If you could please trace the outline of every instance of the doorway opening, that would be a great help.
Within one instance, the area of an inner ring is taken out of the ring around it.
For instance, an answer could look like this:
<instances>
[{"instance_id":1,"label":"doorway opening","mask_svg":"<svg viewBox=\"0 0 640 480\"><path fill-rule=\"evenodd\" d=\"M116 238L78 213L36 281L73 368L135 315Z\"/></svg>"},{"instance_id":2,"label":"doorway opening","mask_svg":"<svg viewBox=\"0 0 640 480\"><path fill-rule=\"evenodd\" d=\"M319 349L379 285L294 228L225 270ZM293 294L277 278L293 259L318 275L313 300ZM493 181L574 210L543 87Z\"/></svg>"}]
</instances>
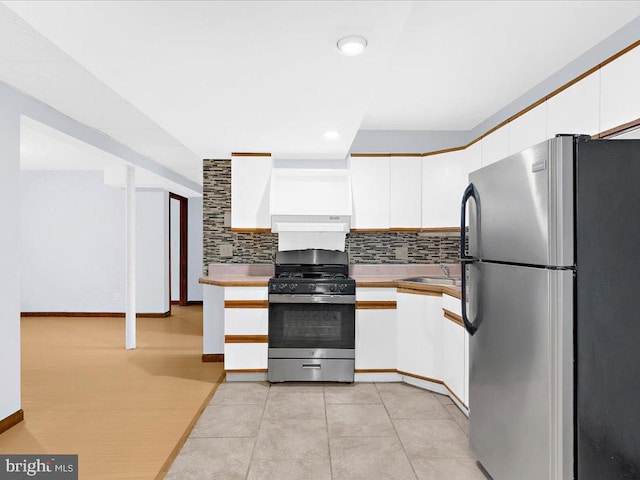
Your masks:
<instances>
[{"instance_id":1,"label":"doorway opening","mask_svg":"<svg viewBox=\"0 0 640 480\"><path fill-rule=\"evenodd\" d=\"M188 305L187 277L188 251L188 199L174 193L169 193L169 264L170 280L169 278L170 301L171 305L177 305L184 306Z\"/></svg>"}]
</instances>

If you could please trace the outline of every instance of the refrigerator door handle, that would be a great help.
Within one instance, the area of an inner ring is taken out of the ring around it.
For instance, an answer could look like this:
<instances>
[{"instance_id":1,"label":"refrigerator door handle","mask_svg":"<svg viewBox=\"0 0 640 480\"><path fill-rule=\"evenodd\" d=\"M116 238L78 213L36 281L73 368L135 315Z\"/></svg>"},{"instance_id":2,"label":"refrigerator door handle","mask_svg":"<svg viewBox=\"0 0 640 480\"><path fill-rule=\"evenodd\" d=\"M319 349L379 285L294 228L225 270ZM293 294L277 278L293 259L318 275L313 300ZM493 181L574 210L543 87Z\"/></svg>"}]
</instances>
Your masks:
<instances>
[{"instance_id":1,"label":"refrigerator door handle","mask_svg":"<svg viewBox=\"0 0 640 480\"><path fill-rule=\"evenodd\" d=\"M462 267L461 288L461 304L462 316L465 328L471 336L477 331L477 322L471 322L468 317L467 313L466 282L466 268L467 264L472 264L478 262L477 258L467 255L465 250L466 242L466 204L470 198L474 198L476 209L476 218L479 219L479 199L477 191L473 183L470 183L464 191L461 204L461 219L460 254L460 259Z\"/></svg>"}]
</instances>

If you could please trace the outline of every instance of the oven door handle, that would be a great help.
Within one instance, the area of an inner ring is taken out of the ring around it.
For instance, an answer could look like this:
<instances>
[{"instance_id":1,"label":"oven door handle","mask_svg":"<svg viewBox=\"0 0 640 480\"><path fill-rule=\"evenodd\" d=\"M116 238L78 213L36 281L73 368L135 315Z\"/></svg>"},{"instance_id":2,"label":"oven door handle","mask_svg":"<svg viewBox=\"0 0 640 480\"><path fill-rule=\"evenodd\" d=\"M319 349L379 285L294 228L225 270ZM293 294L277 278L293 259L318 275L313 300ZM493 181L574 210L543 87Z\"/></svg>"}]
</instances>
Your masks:
<instances>
[{"instance_id":1,"label":"oven door handle","mask_svg":"<svg viewBox=\"0 0 640 480\"><path fill-rule=\"evenodd\" d=\"M356 302L355 295L327 295L305 294L269 294L269 303L280 304L355 304Z\"/></svg>"}]
</instances>

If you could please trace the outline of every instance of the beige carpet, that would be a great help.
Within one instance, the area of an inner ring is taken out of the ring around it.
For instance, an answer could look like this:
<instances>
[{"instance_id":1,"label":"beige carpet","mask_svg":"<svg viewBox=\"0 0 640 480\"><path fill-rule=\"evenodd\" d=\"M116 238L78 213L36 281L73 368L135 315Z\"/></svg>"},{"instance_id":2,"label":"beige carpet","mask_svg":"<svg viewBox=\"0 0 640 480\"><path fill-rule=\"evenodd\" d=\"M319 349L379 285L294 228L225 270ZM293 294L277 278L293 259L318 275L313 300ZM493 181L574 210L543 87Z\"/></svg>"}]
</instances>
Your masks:
<instances>
[{"instance_id":1,"label":"beige carpet","mask_svg":"<svg viewBox=\"0 0 640 480\"><path fill-rule=\"evenodd\" d=\"M153 479L159 474L204 404L223 375L222 363L202 363L202 306L174 307L172 317L138 319L138 349L130 351L124 350L124 318L81 318L31 317L22 319L22 404L25 414L25 421L0 435L0 453L16 453L79 454L79 479Z\"/></svg>"}]
</instances>

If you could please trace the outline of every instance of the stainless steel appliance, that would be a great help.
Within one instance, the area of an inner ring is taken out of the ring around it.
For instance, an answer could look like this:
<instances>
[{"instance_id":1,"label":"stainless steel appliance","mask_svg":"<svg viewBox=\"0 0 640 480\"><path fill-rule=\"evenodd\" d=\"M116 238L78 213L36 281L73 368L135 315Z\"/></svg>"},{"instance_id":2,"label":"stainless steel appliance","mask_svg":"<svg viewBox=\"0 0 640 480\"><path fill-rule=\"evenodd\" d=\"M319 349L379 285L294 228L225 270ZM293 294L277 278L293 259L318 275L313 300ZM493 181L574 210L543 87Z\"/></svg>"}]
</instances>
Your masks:
<instances>
[{"instance_id":1,"label":"stainless steel appliance","mask_svg":"<svg viewBox=\"0 0 640 480\"><path fill-rule=\"evenodd\" d=\"M637 285L640 262L640 140L593 140L584 136L559 136L471 173L462 206L462 262L469 267L469 288L463 274L463 319L470 336L470 446L478 461L495 480L599 480L640 478L640 324L637 311ZM465 255L465 205L469 200L469 255Z\"/></svg>"},{"instance_id":2,"label":"stainless steel appliance","mask_svg":"<svg viewBox=\"0 0 640 480\"><path fill-rule=\"evenodd\" d=\"M348 277L348 256L345 252L317 249L278 251L275 258L275 276L269 280L268 378L269 382L298 381L324 381L353 382L355 363L355 281Z\"/></svg>"}]
</instances>

